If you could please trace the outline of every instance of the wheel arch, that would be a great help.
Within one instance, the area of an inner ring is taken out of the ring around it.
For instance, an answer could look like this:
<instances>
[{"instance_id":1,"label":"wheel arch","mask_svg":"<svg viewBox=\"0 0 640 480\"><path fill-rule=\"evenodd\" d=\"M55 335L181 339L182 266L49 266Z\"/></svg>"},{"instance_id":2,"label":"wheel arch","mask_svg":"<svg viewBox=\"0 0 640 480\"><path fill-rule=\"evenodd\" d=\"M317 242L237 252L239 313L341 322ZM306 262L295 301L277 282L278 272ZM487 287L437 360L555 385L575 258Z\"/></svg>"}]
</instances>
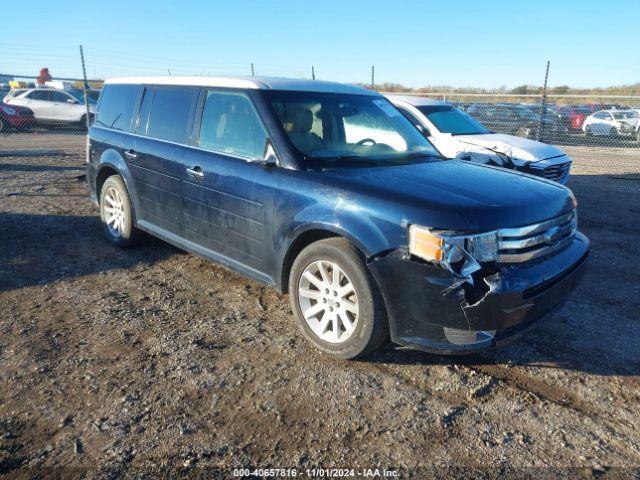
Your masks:
<instances>
[{"instance_id":1,"label":"wheel arch","mask_svg":"<svg viewBox=\"0 0 640 480\"><path fill-rule=\"evenodd\" d=\"M276 277L279 289L284 293L288 293L288 281L291 268L295 259L302 250L313 243L328 238L342 238L350 242L362 256L365 261L378 251L384 250L383 248L372 245L366 245L361 239L366 238L364 235L354 234L335 225L309 225L308 227L296 233L288 245L280 263L280 269L279 273ZM372 246L376 249L374 251L370 250Z\"/></svg>"}]
</instances>

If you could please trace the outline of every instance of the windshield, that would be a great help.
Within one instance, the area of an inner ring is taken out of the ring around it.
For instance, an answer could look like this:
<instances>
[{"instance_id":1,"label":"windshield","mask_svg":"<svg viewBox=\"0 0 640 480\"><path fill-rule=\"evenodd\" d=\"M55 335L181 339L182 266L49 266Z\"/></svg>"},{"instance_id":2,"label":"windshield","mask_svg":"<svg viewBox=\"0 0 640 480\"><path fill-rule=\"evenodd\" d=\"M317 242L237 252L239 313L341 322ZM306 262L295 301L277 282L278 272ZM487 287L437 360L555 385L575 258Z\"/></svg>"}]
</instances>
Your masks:
<instances>
[{"instance_id":1,"label":"windshield","mask_svg":"<svg viewBox=\"0 0 640 480\"><path fill-rule=\"evenodd\" d=\"M529 120L538 120L539 117L538 114L526 106L514 106L515 113L521 118Z\"/></svg>"},{"instance_id":2,"label":"windshield","mask_svg":"<svg viewBox=\"0 0 640 480\"><path fill-rule=\"evenodd\" d=\"M391 164L410 163L423 161L429 157L439 157L439 153L405 117L387 100L378 96L308 92L269 91L265 92L282 126L295 148L302 153L307 161L318 163L322 166L341 161L359 164Z\"/></svg>"},{"instance_id":3,"label":"windshield","mask_svg":"<svg viewBox=\"0 0 640 480\"><path fill-rule=\"evenodd\" d=\"M72 95L72 96L81 103L84 103L84 92L81 90L71 90L66 92ZM88 91L87 93L88 103L91 104L96 104L97 100L94 96L92 91Z\"/></svg>"},{"instance_id":4,"label":"windshield","mask_svg":"<svg viewBox=\"0 0 640 480\"><path fill-rule=\"evenodd\" d=\"M457 109L449 107L433 107L425 106L423 107L417 107L440 132L445 133L449 133L453 135L462 135L485 134L490 133L490 131L474 119L465 113Z\"/></svg>"},{"instance_id":5,"label":"windshield","mask_svg":"<svg viewBox=\"0 0 640 480\"><path fill-rule=\"evenodd\" d=\"M618 112L612 113L613 117L618 120L627 119L631 119L638 118L638 113L636 112L630 111L626 111L624 112Z\"/></svg>"}]
</instances>

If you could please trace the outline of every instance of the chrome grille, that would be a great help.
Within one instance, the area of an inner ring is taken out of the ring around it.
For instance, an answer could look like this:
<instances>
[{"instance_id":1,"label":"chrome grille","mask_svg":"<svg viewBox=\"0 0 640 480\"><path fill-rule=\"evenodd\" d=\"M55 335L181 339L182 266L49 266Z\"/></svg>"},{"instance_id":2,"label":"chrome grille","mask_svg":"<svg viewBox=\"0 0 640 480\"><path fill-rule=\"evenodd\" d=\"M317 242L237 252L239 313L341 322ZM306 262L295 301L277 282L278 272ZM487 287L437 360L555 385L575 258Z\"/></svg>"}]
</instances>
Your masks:
<instances>
[{"instance_id":1,"label":"chrome grille","mask_svg":"<svg viewBox=\"0 0 640 480\"><path fill-rule=\"evenodd\" d=\"M577 213L574 211L540 223L516 228L498 229L498 257L500 262L507 263L514 263L523 262L551 254L569 245L577 231Z\"/></svg>"},{"instance_id":2,"label":"chrome grille","mask_svg":"<svg viewBox=\"0 0 640 480\"><path fill-rule=\"evenodd\" d=\"M532 173L547 179L559 182L564 180L568 174L570 167L571 163L567 162L565 163L548 166L543 169L537 169L534 167L531 168Z\"/></svg>"}]
</instances>

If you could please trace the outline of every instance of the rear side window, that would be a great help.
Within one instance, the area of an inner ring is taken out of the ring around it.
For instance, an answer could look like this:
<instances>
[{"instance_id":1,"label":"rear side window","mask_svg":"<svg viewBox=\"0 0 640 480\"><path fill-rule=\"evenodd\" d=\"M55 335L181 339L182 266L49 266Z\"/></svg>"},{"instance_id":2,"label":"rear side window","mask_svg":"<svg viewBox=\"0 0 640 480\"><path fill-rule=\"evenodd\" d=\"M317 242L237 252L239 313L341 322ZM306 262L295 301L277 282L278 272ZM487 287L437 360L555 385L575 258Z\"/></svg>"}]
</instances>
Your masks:
<instances>
[{"instance_id":1,"label":"rear side window","mask_svg":"<svg viewBox=\"0 0 640 480\"><path fill-rule=\"evenodd\" d=\"M201 147L231 155L252 158L261 158L264 153L267 135L248 97L240 93L230 92L208 91L204 105L198 143Z\"/></svg>"},{"instance_id":2,"label":"rear side window","mask_svg":"<svg viewBox=\"0 0 640 480\"><path fill-rule=\"evenodd\" d=\"M154 96L148 121L146 135L155 138L180 143L186 143L191 122L193 109L197 100L197 89L192 88L158 87Z\"/></svg>"},{"instance_id":3,"label":"rear side window","mask_svg":"<svg viewBox=\"0 0 640 480\"><path fill-rule=\"evenodd\" d=\"M135 85L106 85L102 93L95 122L98 125L116 130L126 131L130 131L131 120L136 106L139 93L142 87Z\"/></svg>"},{"instance_id":4,"label":"rear side window","mask_svg":"<svg viewBox=\"0 0 640 480\"><path fill-rule=\"evenodd\" d=\"M48 101L50 100L50 92L46 90L40 90L38 91L32 91L28 96L28 98L35 100Z\"/></svg>"}]
</instances>

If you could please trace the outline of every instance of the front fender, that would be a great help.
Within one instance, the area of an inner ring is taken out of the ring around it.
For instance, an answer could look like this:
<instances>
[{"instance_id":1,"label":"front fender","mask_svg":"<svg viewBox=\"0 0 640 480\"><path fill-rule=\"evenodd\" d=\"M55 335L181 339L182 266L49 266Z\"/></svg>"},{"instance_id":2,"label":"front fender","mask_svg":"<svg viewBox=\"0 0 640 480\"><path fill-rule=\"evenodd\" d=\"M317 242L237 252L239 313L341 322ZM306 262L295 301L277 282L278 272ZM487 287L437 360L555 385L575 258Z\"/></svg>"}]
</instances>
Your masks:
<instances>
[{"instance_id":1,"label":"front fender","mask_svg":"<svg viewBox=\"0 0 640 480\"><path fill-rule=\"evenodd\" d=\"M279 230L274 235L275 254L274 278L287 282L283 275L283 270L286 266L290 251L296 248L297 242L307 233L313 231L330 233L345 238L354 244L364 255L368 259L382 252L407 244L406 229L396 223L387 221L363 211L351 211L347 208L342 209L336 204L333 209L321 207L317 204L302 210L288 222L281 222Z\"/></svg>"}]
</instances>

